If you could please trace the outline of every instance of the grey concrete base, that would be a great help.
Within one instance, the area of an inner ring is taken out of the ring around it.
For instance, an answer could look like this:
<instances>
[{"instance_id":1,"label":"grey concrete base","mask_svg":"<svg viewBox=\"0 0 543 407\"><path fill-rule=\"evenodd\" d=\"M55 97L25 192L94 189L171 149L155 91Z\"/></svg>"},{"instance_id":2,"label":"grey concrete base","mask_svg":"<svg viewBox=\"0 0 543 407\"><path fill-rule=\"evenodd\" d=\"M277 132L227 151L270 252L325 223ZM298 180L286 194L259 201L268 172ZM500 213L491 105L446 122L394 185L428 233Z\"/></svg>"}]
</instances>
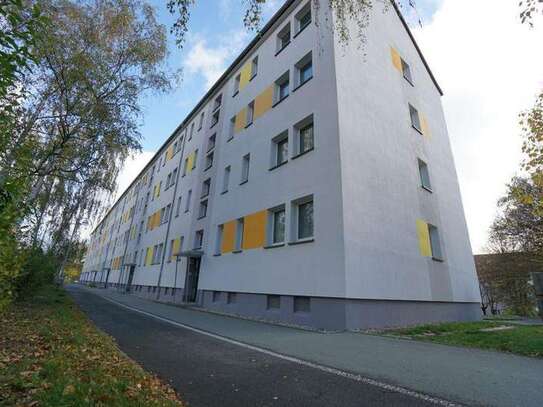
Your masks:
<instances>
[{"instance_id":1,"label":"grey concrete base","mask_svg":"<svg viewBox=\"0 0 543 407\"><path fill-rule=\"evenodd\" d=\"M310 301L308 310L295 311L295 298L302 298L288 295L280 296L279 308L269 308L268 295L262 294L217 292L199 289L195 305L211 311L251 318L277 323L302 326L330 331L357 330L390 328L429 323L463 321L476 321L481 319L482 315L479 303L366 300L315 297L305 297ZM146 299L167 303L183 304L183 288L177 288L172 296L172 288L134 285L129 294ZM106 289L123 292L126 288L111 282Z\"/></svg>"},{"instance_id":2,"label":"grey concrete base","mask_svg":"<svg viewBox=\"0 0 543 407\"><path fill-rule=\"evenodd\" d=\"M390 328L427 323L461 321L476 321L482 319L480 303L456 303L408 301L363 300L314 297L310 298L310 311L295 312L294 307L295 296L280 296L280 306L277 310L268 308L268 295L259 294L237 293L228 300L228 292L217 292L214 299L214 292L205 290L200 294L202 307L213 311L276 322L292 324L326 330L348 330Z\"/></svg>"}]
</instances>

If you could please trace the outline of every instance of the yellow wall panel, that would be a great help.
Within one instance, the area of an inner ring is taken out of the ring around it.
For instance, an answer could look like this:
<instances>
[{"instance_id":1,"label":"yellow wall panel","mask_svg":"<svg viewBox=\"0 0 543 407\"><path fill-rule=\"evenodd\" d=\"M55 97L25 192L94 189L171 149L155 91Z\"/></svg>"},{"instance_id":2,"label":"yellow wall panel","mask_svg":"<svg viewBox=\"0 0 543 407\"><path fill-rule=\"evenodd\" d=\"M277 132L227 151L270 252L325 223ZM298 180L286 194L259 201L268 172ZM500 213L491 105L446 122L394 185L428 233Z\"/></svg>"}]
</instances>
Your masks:
<instances>
[{"instance_id":1,"label":"yellow wall panel","mask_svg":"<svg viewBox=\"0 0 543 407\"><path fill-rule=\"evenodd\" d=\"M168 161L172 158L174 154L173 153L173 143L168 149L166 155L166 160L168 160Z\"/></svg>"},{"instance_id":2,"label":"yellow wall panel","mask_svg":"<svg viewBox=\"0 0 543 407\"><path fill-rule=\"evenodd\" d=\"M235 132L238 132L244 129L246 125L247 108L245 107L236 115L235 122Z\"/></svg>"},{"instance_id":3,"label":"yellow wall panel","mask_svg":"<svg viewBox=\"0 0 543 407\"><path fill-rule=\"evenodd\" d=\"M192 170L194 163L194 152L187 157L188 158L187 165L186 173L189 174L193 171Z\"/></svg>"},{"instance_id":4,"label":"yellow wall panel","mask_svg":"<svg viewBox=\"0 0 543 407\"><path fill-rule=\"evenodd\" d=\"M432 255L428 225L425 221L418 219L416 224L419 241L419 247L421 255L427 257L431 257Z\"/></svg>"},{"instance_id":5,"label":"yellow wall panel","mask_svg":"<svg viewBox=\"0 0 543 407\"><path fill-rule=\"evenodd\" d=\"M402 69L401 58L399 54L396 50L395 48L391 47L391 54L392 62L394 66L398 71L402 72Z\"/></svg>"},{"instance_id":6,"label":"yellow wall panel","mask_svg":"<svg viewBox=\"0 0 543 407\"><path fill-rule=\"evenodd\" d=\"M243 242L242 249L252 249L259 248L263 247L266 243L266 233L267 215L267 211L263 210L246 216L244 218L244 227Z\"/></svg>"},{"instance_id":7,"label":"yellow wall panel","mask_svg":"<svg viewBox=\"0 0 543 407\"><path fill-rule=\"evenodd\" d=\"M236 232L236 228L237 220L232 221L228 222L223 225L223 231L221 249L221 253L227 253L232 252L235 248Z\"/></svg>"},{"instance_id":8,"label":"yellow wall panel","mask_svg":"<svg viewBox=\"0 0 543 407\"><path fill-rule=\"evenodd\" d=\"M241 68L240 79L239 90L241 91L249 82L251 78L251 75L252 65L251 61L249 61Z\"/></svg>"},{"instance_id":9,"label":"yellow wall panel","mask_svg":"<svg viewBox=\"0 0 543 407\"><path fill-rule=\"evenodd\" d=\"M175 255L179 254L180 250L180 238L176 238L173 243L172 251L171 256L171 260L174 261L176 260Z\"/></svg>"},{"instance_id":10,"label":"yellow wall panel","mask_svg":"<svg viewBox=\"0 0 543 407\"><path fill-rule=\"evenodd\" d=\"M274 86L272 85L267 88L260 94L256 97L255 102L254 115L254 119L257 119L271 109L273 104L273 96Z\"/></svg>"},{"instance_id":11,"label":"yellow wall panel","mask_svg":"<svg viewBox=\"0 0 543 407\"><path fill-rule=\"evenodd\" d=\"M424 136L429 138L431 137L431 133L429 127L428 122L425 116L424 115L419 113L421 125L421 129Z\"/></svg>"}]
</instances>

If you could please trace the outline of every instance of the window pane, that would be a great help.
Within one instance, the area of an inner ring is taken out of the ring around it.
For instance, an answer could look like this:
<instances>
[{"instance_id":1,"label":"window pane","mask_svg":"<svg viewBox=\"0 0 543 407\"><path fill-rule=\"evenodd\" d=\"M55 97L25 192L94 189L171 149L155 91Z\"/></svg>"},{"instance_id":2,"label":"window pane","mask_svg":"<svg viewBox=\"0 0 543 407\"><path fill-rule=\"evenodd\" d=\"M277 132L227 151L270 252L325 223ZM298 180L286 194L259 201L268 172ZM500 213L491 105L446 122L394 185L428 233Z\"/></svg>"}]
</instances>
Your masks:
<instances>
[{"instance_id":1,"label":"window pane","mask_svg":"<svg viewBox=\"0 0 543 407\"><path fill-rule=\"evenodd\" d=\"M309 11L301 17L299 21L300 21L300 30L301 30L307 26L311 21L311 12Z\"/></svg>"},{"instance_id":2,"label":"window pane","mask_svg":"<svg viewBox=\"0 0 543 407\"><path fill-rule=\"evenodd\" d=\"M289 92L289 83L287 82L280 84L279 92L279 96L280 100L281 100L288 96Z\"/></svg>"},{"instance_id":3,"label":"window pane","mask_svg":"<svg viewBox=\"0 0 543 407\"><path fill-rule=\"evenodd\" d=\"M273 217L273 243L279 243L285 241L285 210L274 212Z\"/></svg>"},{"instance_id":4,"label":"window pane","mask_svg":"<svg viewBox=\"0 0 543 407\"><path fill-rule=\"evenodd\" d=\"M304 83L312 77L312 64L311 62L309 63L300 69L300 84Z\"/></svg>"},{"instance_id":5,"label":"window pane","mask_svg":"<svg viewBox=\"0 0 543 407\"><path fill-rule=\"evenodd\" d=\"M289 140L285 139L280 141L277 144L277 160L276 164L278 165L283 163L287 161L288 153L288 141Z\"/></svg>"},{"instance_id":6,"label":"window pane","mask_svg":"<svg viewBox=\"0 0 543 407\"><path fill-rule=\"evenodd\" d=\"M313 201L303 204L299 205L298 210L298 239L308 238L313 236Z\"/></svg>"},{"instance_id":7,"label":"window pane","mask_svg":"<svg viewBox=\"0 0 543 407\"><path fill-rule=\"evenodd\" d=\"M314 144L313 143L313 124L310 125L305 127L301 129L300 130L300 153L302 153L309 150L313 148Z\"/></svg>"}]
</instances>

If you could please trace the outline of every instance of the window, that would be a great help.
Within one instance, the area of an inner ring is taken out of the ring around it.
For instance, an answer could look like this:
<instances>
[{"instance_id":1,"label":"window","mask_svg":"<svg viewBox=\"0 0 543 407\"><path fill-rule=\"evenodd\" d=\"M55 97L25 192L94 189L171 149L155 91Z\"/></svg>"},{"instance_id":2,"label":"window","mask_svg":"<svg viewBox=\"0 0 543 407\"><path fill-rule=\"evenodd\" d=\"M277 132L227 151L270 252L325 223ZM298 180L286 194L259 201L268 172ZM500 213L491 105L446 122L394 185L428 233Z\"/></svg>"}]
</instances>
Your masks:
<instances>
[{"instance_id":1,"label":"window","mask_svg":"<svg viewBox=\"0 0 543 407\"><path fill-rule=\"evenodd\" d=\"M175 168L172 174L171 182L170 186L171 186L175 185L177 177L178 170L179 169Z\"/></svg>"},{"instance_id":2,"label":"window","mask_svg":"<svg viewBox=\"0 0 543 407\"><path fill-rule=\"evenodd\" d=\"M297 22L297 34L307 27L311 22L311 6L309 1L296 15L295 18Z\"/></svg>"},{"instance_id":3,"label":"window","mask_svg":"<svg viewBox=\"0 0 543 407\"><path fill-rule=\"evenodd\" d=\"M223 94L219 95L215 98L213 107L213 111L217 110L221 105L222 103L222 95Z\"/></svg>"},{"instance_id":4,"label":"window","mask_svg":"<svg viewBox=\"0 0 543 407\"><path fill-rule=\"evenodd\" d=\"M211 152L210 153L206 155L206 159L205 168L204 170L206 170L212 167L213 164L214 154L215 153Z\"/></svg>"},{"instance_id":5,"label":"window","mask_svg":"<svg viewBox=\"0 0 543 407\"><path fill-rule=\"evenodd\" d=\"M169 219L171 208L171 204L168 204L165 210L164 218L163 222L165 223L169 221Z\"/></svg>"},{"instance_id":6,"label":"window","mask_svg":"<svg viewBox=\"0 0 543 407\"><path fill-rule=\"evenodd\" d=\"M195 124L194 125L194 121L191 125L190 129L189 138L187 139L191 140L193 136Z\"/></svg>"},{"instance_id":7,"label":"window","mask_svg":"<svg viewBox=\"0 0 543 407\"><path fill-rule=\"evenodd\" d=\"M244 220L245 219L241 218L237 220L236 231L236 251L240 251L242 249L243 245L244 225Z\"/></svg>"},{"instance_id":8,"label":"window","mask_svg":"<svg viewBox=\"0 0 543 407\"><path fill-rule=\"evenodd\" d=\"M199 249L202 247L203 243L203 236L204 232L203 230L199 230L195 232L194 250L195 249Z\"/></svg>"},{"instance_id":9,"label":"window","mask_svg":"<svg viewBox=\"0 0 543 407\"><path fill-rule=\"evenodd\" d=\"M257 75L258 71L258 56L254 57L256 58L253 58L251 66L251 80Z\"/></svg>"},{"instance_id":10,"label":"window","mask_svg":"<svg viewBox=\"0 0 543 407\"><path fill-rule=\"evenodd\" d=\"M198 156L198 150L197 148L194 152L194 155L192 165L192 169L195 169L196 167L197 160Z\"/></svg>"},{"instance_id":11,"label":"window","mask_svg":"<svg viewBox=\"0 0 543 407\"><path fill-rule=\"evenodd\" d=\"M285 242L285 233L286 215L284 206L270 212L271 213L270 219L271 221L271 244L277 244Z\"/></svg>"},{"instance_id":12,"label":"window","mask_svg":"<svg viewBox=\"0 0 543 407\"><path fill-rule=\"evenodd\" d=\"M294 236L296 241L299 240L309 239L313 238L314 232L313 198L311 195L292 202L292 236Z\"/></svg>"},{"instance_id":13,"label":"window","mask_svg":"<svg viewBox=\"0 0 543 407\"><path fill-rule=\"evenodd\" d=\"M313 77L312 58L312 53L310 52L299 61L295 66L297 72L297 76L296 81L297 81L296 86L299 87L308 81Z\"/></svg>"},{"instance_id":14,"label":"window","mask_svg":"<svg viewBox=\"0 0 543 407\"><path fill-rule=\"evenodd\" d=\"M220 115L220 110L216 110L212 115L211 123L210 128L214 126L218 123Z\"/></svg>"},{"instance_id":15,"label":"window","mask_svg":"<svg viewBox=\"0 0 543 407\"><path fill-rule=\"evenodd\" d=\"M274 103L276 104L278 103L287 97L288 97L289 93L289 71L286 71L280 78L275 81L275 88Z\"/></svg>"},{"instance_id":16,"label":"window","mask_svg":"<svg viewBox=\"0 0 543 407\"><path fill-rule=\"evenodd\" d=\"M422 133L420 120L418 112L410 103L409 105L409 109L411 121L412 126L418 131Z\"/></svg>"},{"instance_id":17,"label":"window","mask_svg":"<svg viewBox=\"0 0 543 407\"><path fill-rule=\"evenodd\" d=\"M295 127L296 140L296 154L299 155L303 154L314 149L314 134L313 117L311 116L299 122Z\"/></svg>"},{"instance_id":18,"label":"window","mask_svg":"<svg viewBox=\"0 0 543 407\"><path fill-rule=\"evenodd\" d=\"M241 75L239 74L235 77L234 82L234 89L233 96L235 96L239 93L240 83Z\"/></svg>"},{"instance_id":19,"label":"window","mask_svg":"<svg viewBox=\"0 0 543 407\"><path fill-rule=\"evenodd\" d=\"M227 295L227 302L228 304L232 304L236 302L236 293L230 292L228 292Z\"/></svg>"},{"instance_id":20,"label":"window","mask_svg":"<svg viewBox=\"0 0 543 407\"><path fill-rule=\"evenodd\" d=\"M170 185L171 181L172 174L170 174L172 173L168 174L166 184L166 189L168 189Z\"/></svg>"},{"instance_id":21,"label":"window","mask_svg":"<svg viewBox=\"0 0 543 407\"><path fill-rule=\"evenodd\" d=\"M286 26L281 29L277 36L277 53L278 53L284 49L290 42L291 36L290 24L289 22Z\"/></svg>"},{"instance_id":22,"label":"window","mask_svg":"<svg viewBox=\"0 0 543 407\"><path fill-rule=\"evenodd\" d=\"M231 169L230 165L225 168L223 179L223 184L222 193L226 193L228 191L229 185L229 181Z\"/></svg>"},{"instance_id":23,"label":"window","mask_svg":"<svg viewBox=\"0 0 543 407\"><path fill-rule=\"evenodd\" d=\"M208 152L215 147L216 139L216 133L212 135L211 135L208 140L208 144L207 149Z\"/></svg>"},{"instance_id":24,"label":"window","mask_svg":"<svg viewBox=\"0 0 543 407\"><path fill-rule=\"evenodd\" d=\"M160 212L160 224L163 224L165 221L165 208L162 208Z\"/></svg>"},{"instance_id":25,"label":"window","mask_svg":"<svg viewBox=\"0 0 543 407\"><path fill-rule=\"evenodd\" d=\"M242 166L241 179L240 183L242 184L247 182L249 178L250 158L250 154L248 154L243 157L242 162Z\"/></svg>"},{"instance_id":26,"label":"window","mask_svg":"<svg viewBox=\"0 0 543 407\"><path fill-rule=\"evenodd\" d=\"M202 129L204 120L204 112L202 112L200 116L199 124L198 129L199 132Z\"/></svg>"},{"instance_id":27,"label":"window","mask_svg":"<svg viewBox=\"0 0 543 407\"><path fill-rule=\"evenodd\" d=\"M276 309L280 309L281 297L278 295L267 295L267 309L270 310Z\"/></svg>"},{"instance_id":28,"label":"window","mask_svg":"<svg viewBox=\"0 0 543 407\"><path fill-rule=\"evenodd\" d=\"M221 292L219 291L213 291L212 297L212 301L215 302L221 301L220 300L220 296Z\"/></svg>"},{"instance_id":29,"label":"window","mask_svg":"<svg viewBox=\"0 0 543 407\"><path fill-rule=\"evenodd\" d=\"M235 116L230 119L230 124L229 129L227 142L233 139L235 131L235 124L236 118Z\"/></svg>"},{"instance_id":30,"label":"window","mask_svg":"<svg viewBox=\"0 0 543 407\"><path fill-rule=\"evenodd\" d=\"M176 215L176 217L179 216L180 212L181 205L182 201L182 197L180 195L177 202Z\"/></svg>"},{"instance_id":31,"label":"window","mask_svg":"<svg viewBox=\"0 0 543 407\"><path fill-rule=\"evenodd\" d=\"M401 64L403 76L412 86L413 84L412 77L410 67L402 58L401 60Z\"/></svg>"},{"instance_id":32,"label":"window","mask_svg":"<svg viewBox=\"0 0 543 407\"><path fill-rule=\"evenodd\" d=\"M156 246L155 247L154 253L155 255L153 259L153 263L156 264L160 264L162 256L163 245L162 243Z\"/></svg>"},{"instance_id":33,"label":"window","mask_svg":"<svg viewBox=\"0 0 543 407\"><path fill-rule=\"evenodd\" d=\"M428 168L427 164L423 161L419 159L418 160L418 165L421 184L422 187L430 192L432 191L429 174Z\"/></svg>"},{"instance_id":34,"label":"window","mask_svg":"<svg viewBox=\"0 0 543 407\"><path fill-rule=\"evenodd\" d=\"M271 164L273 168L280 166L288 161L288 132L286 131L275 137L272 141L272 160Z\"/></svg>"},{"instance_id":35,"label":"window","mask_svg":"<svg viewBox=\"0 0 543 407\"><path fill-rule=\"evenodd\" d=\"M215 255L219 255L221 254L221 250L223 234L224 227L223 225L219 225L217 229L217 233L215 245Z\"/></svg>"},{"instance_id":36,"label":"window","mask_svg":"<svg viewBox=\"0 0 543 407\"><path fill-rule=\"evenodd\" d=\"M253 122L254 114L254 101L250 102L247 108L247 114L246 119L247 117L247 122L246 127L250 126Z\"/></svg>"},{"instance_id":37,"label":"window","mask_svg":"<svg viewBox=\"0 0 543 407\"><path fill-rule=\"evenodd\" d=\"M201 198L203 198L209 195L211 182L211 178L210 180L209 178L205 180L202 185Z\"/></svg>"},{"instance_id":38,"label":"window","mask_svg":"<svg viewBox=\"0 0 543 407\"><path fill-rule=\"evenodd\" d=\"M190 158L186 157L184 162L183 169L183 176L185 176L187 172L188 168L189 159Z\"/></svg>"},{"instance_id":39,"label":"window","mask_svg":"<svg viewBox=\"0 0 543 407\"><path fill-rule=\"evenodd\" d=\"M185 213L189 211L190 207L191 196L192 194L192 190L189 190L187 196L185 207Z\"/></svg>"},{"instance_id":40,"label":"window","mask_svg":"<svg viewBox=\"0 0 543 407\"><path fill-rule=\"evenodd\" d=\"M444 259L443 258L440 239L438 229L437 227L430 224L428 224L428 228L430 240L430 244L432 253L432 258L435 260L441 261Z\"/></svg>"},{"instance_id":41,"label":"window","mask_svg":"<svg viewBox=\"0 0 543 407\"><path fill-rule=\"evenodd\" d=\"M207 199L200 202L199 213L199 218L204 218L206 215L207 213L208 201Z\"/></svg>"},{"instance_id":42,"label":"window","mask_svg":"<svg viewBox=\"0 0 543 407\"><path fill-rule=\"evenodd\" d=\"M310 298L308 297L301 297L295 296L294 299L294 311L295 313L300 312L309 313L310 311Z\"/></svg>"},{"instance_id":43,"label":"window","mask_svg":"<svg viewBox=\"0 0 543 407\"><path fill-rule=\"evenodd\" d=\"M175 239L172 239L170 242L168 254L168 258L167 262L170 263L173 255L173 251Z\"/></svg>"}]
</instances>

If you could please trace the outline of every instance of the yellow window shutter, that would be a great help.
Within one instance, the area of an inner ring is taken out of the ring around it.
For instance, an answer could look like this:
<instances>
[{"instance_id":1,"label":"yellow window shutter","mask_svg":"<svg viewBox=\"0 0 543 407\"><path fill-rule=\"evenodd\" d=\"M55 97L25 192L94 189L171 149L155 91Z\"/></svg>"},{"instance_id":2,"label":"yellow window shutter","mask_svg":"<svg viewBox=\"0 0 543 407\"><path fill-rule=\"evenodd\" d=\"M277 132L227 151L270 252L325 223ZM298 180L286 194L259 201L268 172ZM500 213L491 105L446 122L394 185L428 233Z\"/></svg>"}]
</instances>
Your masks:
<instances>
[{"instance_id":1,"label":"yellow window shutter","mask_svg":"<svg viewBox=\"0 0 543 407\"><path fill-rule=\"evenodd\" d=\"M428 138L432 137L431 136L431 133L429 127L428 122L425 116L424 115L419 113L421 125L421 129L424 136Z\"/></svg>"},{"instance_id":2,"label":"yellow window shutter","mask_svg":"<svg viewBox=\"0 0 543 407\"><path fill-rule=\"evenodd\" d=\"M260 248L265 246L266 240L267 211L263 210L246 216L244 218L244 229L242 249L251 249Z\"/></svg>"},{"instance_id":3,"label":"yellow window shutter","mask_svg":"<svg viewBox=\"0 0 543 407\"><path fill-rule=\"evenodd\" d=\"M176 238L173 243L172 251L171 256L171 260L174 261L175 259L175 255L179 254L180 250L180 238Z\"/></svg>"},{"instance_id":4,"label":"yellow window shutter","mask_svg":"<svg viewBox=\"0 0 543 407\"><path fill-rule=\"evenodd\" d=\"M236 115L235 122L235 131L236 133L244 129L246 125L247 108L245 107Z\"/></svg>"},{"instance_id":5,"label":"yellow window shutter","mask_svg":"<svg viewBox=\"0 0 543 407\"><path fill-rule=\"evenodd\" d=\"M427 257L431 257L432 255L430 240L428 225L425 221L418 219L416 223L417 231L419 242L419 247L421 255Z\"/></svg>"},{"instance_id":6,"label":"yellow window shutter","mask_svg":"<svg viewBox=\"0 0 543 407\"><path fill-rule=\"evenodd\" d=\"M402 67L401 58L399 54L396 50L395 48L391 47L391 54L392 62L394 66L398 71L402 72Z\"/></svg>"},{"instance_id":7,"label":"yellow window shutter","mask_svg":"<svg viewBox=\"0 0 543 407\"><path fill-rule=\"evenodd\" d=\"M173 156L173 145L170 145L170 146L167 151L166 156L166 160L169 161Z\"/></svg>"},{"instance_id":8,"label":"yellow window shutter","mask_svg":"<svg viewBox=\"0 0 543 407\"><path fill-rule=\"evenodd\" d=\"M272 108L273 102L273 96L274 86L272 85L265 89L261 94L257 96L255 100L254 117L256 119L263 115Z\"/></svg>"},{"instance_id":9,"label":"yellow window shutter","mask_svg":"<svg viewBox=\"0 0 543 407\"><path fill-rule=\"evenodd\" d=\"M249 82L251 78L252 63L253 62L249 61L241 68L240 79L239 90L241 91Z\"/></svg>"},{"instance_id":10,"label":"yellow window shutter","mask_svg":"<svg viewBox=\"0 0 543 407\"><path fill-rule=\"evenodd\" d=\"M228 222L223 225L223 232L221 249L221 253L227 253L232 252L235 248L236 233L236 229L237 221L233 220Z\"/></svg>"}]
</instances>

